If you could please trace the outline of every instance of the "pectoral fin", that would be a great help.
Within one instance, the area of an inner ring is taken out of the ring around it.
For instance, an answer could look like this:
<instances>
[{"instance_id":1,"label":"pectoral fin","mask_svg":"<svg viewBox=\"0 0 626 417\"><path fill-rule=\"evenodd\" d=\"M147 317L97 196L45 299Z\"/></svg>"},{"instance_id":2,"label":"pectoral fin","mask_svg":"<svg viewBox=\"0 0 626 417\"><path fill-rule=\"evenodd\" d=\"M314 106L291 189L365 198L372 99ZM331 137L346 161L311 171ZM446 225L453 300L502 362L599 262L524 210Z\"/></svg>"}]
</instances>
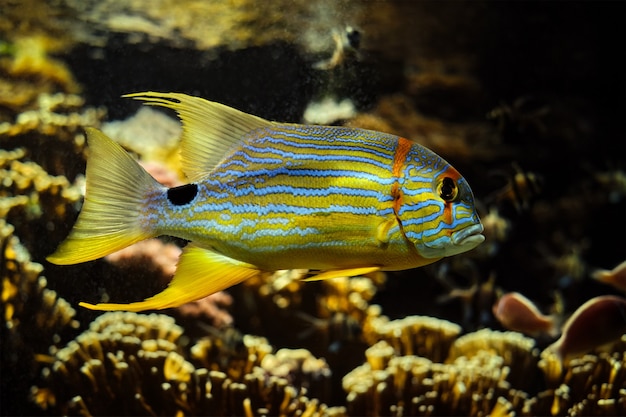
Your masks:
<instances>
[{"instance_id":1,"label":"pectoral fin","mask_svg":"<svg viewBox=\"0 0 626 417\"><path fill-rule=\"evenodd\" d=\"M311 277L303 279L303 281L315 281L328 279L340 277L349 277L362 275L380 270L380 266L373 266L371 267L348 268L346 269L338 269L323 271Z\"/></svg>"},{"instance_id":2,"label":"pectoral fin","mask_svg":"<svg viewBox=\"0 0 626 417\"><path fill-rule=\"evenodd\" d=\"M197 300L219 291L223 290L258 274L259 270L253 265L237 261L233 259L193 245L188 245L184 249L179 261L177 270L174 277L167 288L161 292L143 301L127 304L114 304L110 303L92 304L82 302L78 305L89 309L111 311L116 310L131 311L154 310L176 307L188 302Z\"/></svg>"},{"instance_id":3,"label":"pectoral fin","mask_svg":"<svg viewBox=\"0 0 626 417\"><path fill-rule=\"evenodd\" d=\"M377 229L376 237L378 242L380 246L385 246L389 243L390 239L390 230L399 223L396 218L392 217L380 223Z\"/></svg>"}]
</instances>

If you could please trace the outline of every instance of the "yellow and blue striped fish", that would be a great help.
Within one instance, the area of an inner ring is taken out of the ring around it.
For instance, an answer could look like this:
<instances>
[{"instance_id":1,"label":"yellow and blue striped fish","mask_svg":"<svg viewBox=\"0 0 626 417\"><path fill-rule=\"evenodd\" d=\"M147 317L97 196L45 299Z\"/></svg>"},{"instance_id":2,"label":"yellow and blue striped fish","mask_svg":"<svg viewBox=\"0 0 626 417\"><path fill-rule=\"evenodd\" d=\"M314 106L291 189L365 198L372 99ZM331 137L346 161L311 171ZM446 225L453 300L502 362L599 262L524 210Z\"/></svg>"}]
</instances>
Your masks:
<instances>
[{"instance_id":1,"label":"yellow and blue striped fish","mask_svg":"<svg viewBox=\"0 0 626 417\"><path fill-rule=\"evenodd\" d=\"M96 129L87 128L89 151L86 174L87 188L83 207L71 234L48 259L53 264L71 264L93 260L150 237L172 235L192 242L183 250L175 276L164 291L143 301L127 304L80 304L90 309L135 311L174 307L229 287L263 271L298 268L320 271L310 279L352 276L380 270L402 270L426 265L444 257L468 251L484 241L483 228L475 210L472 192L464 178L442 158L424 147L394 135L354 128L274 123L207 100L182 94L147 92L127 95L151 105L167 107L177 112L183 123L181 150L183 168L190 184L168 189L157 182L121 147Z\"/></svg>"}]
</instances>

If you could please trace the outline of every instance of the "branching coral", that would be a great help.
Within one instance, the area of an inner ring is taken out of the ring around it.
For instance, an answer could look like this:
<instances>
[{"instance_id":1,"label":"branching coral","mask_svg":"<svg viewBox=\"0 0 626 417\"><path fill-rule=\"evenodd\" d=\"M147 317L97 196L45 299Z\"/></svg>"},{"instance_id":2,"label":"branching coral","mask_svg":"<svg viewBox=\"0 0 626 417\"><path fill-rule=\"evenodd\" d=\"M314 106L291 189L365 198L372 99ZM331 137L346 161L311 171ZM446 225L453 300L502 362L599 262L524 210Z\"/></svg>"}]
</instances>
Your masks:
<instances>
[{"instance_id":1,"label":"branching coral","mask_svg":"<svg viewBox=\"0 0 626 417\"><path fill-rule=\"evenodd\" d=\"M385 274L375 274L371 277L339 278L317 282L306 282L301 279L306 276L307 270L285 270L252 278L244 282L236 291L242 291L242 295L235 295L247 300L245 313L235 317L239 322L250 321L250 328L255 332L273 336L273 332L280 330L276 337L285 338L283 343L292 343L296 339L300 345L309 343L308 347L314 350L328 351L329 347L333 350L344 342L361 340L362 329L371 318L380 315L380 308L369 304L376 293L378 288L385 280ZM281 329L272 325L277 317L281 318Z\"/></svg>"},{"instance_id":2,"label":"branching coral","mask_svg":"<svg viewBox=\"0 0 626 417\"><path fill-rule=\"evenodd\" d=\"M2 180L0 190L0 214L15 226L16 233L33 254L50 253L54 245L66 236L68 228L74 219L82 193L82 177L80 173L84 168L85 139L82 133L82 126L98 125L105 112L101 109L83 108L83 98L76 95L61 93L52 94L42 93L36 97L34 108L9 117L9 121L0 122L0 138L4 146L0 153L0 176ZM39 238L44 233L49 237L46 241Z\"/></svg>"},{"instance_id":3,"label":"branching coral","mask_svg":"<svg viewBox=\"0 0 626 417\"><path fill-rule=\"evenodd\" d=\"M224 372L231 379L237 382L241 382L244 375L252 370L255 366L259 366L264 357L273 351L266 338L249 335L244 335L230 326L221 330L215 330L211 335L201 338L191 348L191 356L194 362L208 369Z\"/></svg>"},{"instance_id":4,"label":"branching coral","mask_svg":"<svg viewBox=\"0 0 626 417\"><path fill-rule=\"evenodd\" d=\"M68 149L62 148L67 151L81 152L84 147L84 137L81 132L84 126L90 126L99 125L106 112L103 108L84 108L84 100L80 95L60 93L41 93L36 98L33 108L17 113L14 120L0 123L0 134L17 145L28 147L31 152L35 151L33 145L42 145L45 141L52 142L49 137L54 137L56 144L63 143L70 143L74 146ZM64 159L61 164L53 165L44 165L44 168L49 169L53 168L66 170L68 161Z\"/></svg>"},{"instance_id":5,"label":"branching coral","mask_svg":"<svg viewBox=\"0 0 626 417\"><path fill-rule=\"evenodd\" d=\"M14 121L0 122L0 137L6 150L0 151L0 169L3 180L0 192L0 210L10 223L16 227L16 233L33 253L40 253L38 249L48 252L52 249L50 245L61 240L67 233L66 229L76 213L76 204L82 196L79 173L84 167L84 155L85 141L82 132L82 126L99 124L99 120L104 116L104 110L91 108L83 109L83 99L79 96L60 93L52 94L43 94L38 95L35 109L25 111L16 116ZM50 240L44 242L37 238L45 231Z\"/></svg>"},{"instance_id":6,"label":"branching coral","mask_svg":"<svg viewBox=\"0 0 626 417\"><path fill-rule=\"evenodd\" d=\"M545 350L540 361L534 340L514 332L501 332L485 329L459 337L451 336L446 361L442 363L423 356L399 355L399 349L406 349L407 343L402 329L411 328L397 320L391 324L397 330L365 350L366 362L343 377L343 386L347 394L347 406L349 415L515 415L618 415L624 413L626 402L626 356L624 352L626 336L604 351L574 359L563 366L551 350ZM529 394L539 385L542 371L549 388L533 396ZM430 331L438 327L431 323ZM421 346L429 344L427 340ZM435 339L431 333L430 340Z\"/></svg>"},{"instance_id":7,"label":"branching coral","mask_svg":"<svg viewBox=\"0 0 626 417\"><path fill-rule=\"evenodd\" d=\"M167 283L175 273L178 260L182 251L179 246L172 243L166 243L156 238L142 241L136 243L123 249L107 255L104 259L122 269L129 274L133 274L142 273L149 274L162 284Z\"/></svg>"},{"instance_id":8,"label":"branching coral","mask_svg":"<svg viewBox=\"0 0 626 417\"><path fill-rule=\"evenodd\" d=\"M372 321L372 326L366 333L366 338L372 342L380 340L365 351L367 362L346 375L343 380L343 388L348 392L348 414L391 415L482 415L498 412L504 415L521 411L528 396L525 391L534 382L533 371L536 377L537 352L533 340L513 332L497 332L486 329L459 337L461 329L458 325L429 317L409 316L404 319L391 321L384 316Z\"/></svg>"},{"instance_id":9,"label":"branching coral","mask_svg":"<svg viewBox=\"0 0 626 417\"><path fill-rule=\"evenodd\" d=\"M54 226L59 219L70 220L75 212L73 206L81 199L81 193L79 185L71 185L66 177L49 175L41 166L34 162L27 160L26 156L27 152L24 148L18 148L10 151L0 150L0 177L2 177L2 188L0 188L0 216L15 226L16 234L32 249L40 245L49 245L50 241L43 241L39 238L44 229L50 239L55 239ZM63 238L64 231L56 235L59 240Z\"/></svg>"},{"instance_id":10,"label":"branching coral","mask_svg":"<svg viewBox=\"0 0 626 417\"><path fill-rule=\"evenodd\" d=\"M0 39L0 92L5 93L0 95L0 107L16 112L32 107L42 93L51 93L55 92L74 93L78 92L80 88L73 75L65 63L51 56L68 47L71 42L64 35L63 30L53 30L46 24L48 33L41 31L26 33L21 33L28 25L11 29L9 35ZM36 16L41 17L48 23L52 20L47 13L42 15L33 11L45 10L47 6L38 1L37 5L26 6L23 2L15 8L3 4L3 14L0 18L0 28L6 24L15 24L15 22L6 22L6 15L10 15L17 11L31 18ZM42 21L35 24L41 29ZM29 9L29 13L22 12Z\"/></svg>"},{"instance_id":11,"label":"branching coral","mask_svg":"<svg viewBox=\"0 0 626 417\"><path fill-rule=\"evenodd\" d=\"M233 324L233 319L228 310L233 301L231 296L223 290L196 301L184 304L177 308L177 313L181 316L187 319L206 320L212 325L218 328L224 328Z\"/></svg>"},{"instance_id":12,"label":"branching coral","mask_svg":"<svg viewBox=\"0 0 626 417\"><path fill-rule=\"evenodd\" d=\"M15 37L13 49L14 53L11 59L6 62L0 61L0 70L6 70L9 75L16 78L30 78L36 80L43 80L44 83L48 83L55 87L60 88L68 92L77 92L80 88L74 79L73 75L64 63L59 61L52 57L50 53L57 51L66 46L64 43L46 35L29 35Z\"/></svg>"},{"instance_id":13,"label":"branching coral","mask_svg":"<svg viewBox=\"0 0 626 417\"><path fill-rule=\"evenodd\" d=\"M395 356L394 351L387 342L382 341L369 348L366 354L369 361L346 375L343 380L344 389L348 392L347 402L349 415L483 415L489 413L497 407L508 409L520 409L525 398L525 393L511 388L506 379L508 374L503 358L483 350L471 358L461 356L448 364L437 363L423 357L411 355Z\"/></svg>"},{"instance_id":14,"label":"branching coral","mask_svg":"<svg viewBox=\"0 0 626 417\"><path fill-rule=\"evenodd\" d=\"M183 330L171 317L156 314L148 315L115 312L104 314L91 324L89 329L56 353L53 365L44 370L45 384L32 390L33 399L43 408L58 413L99 414L126 414L171 415L181 414L200 415L243 415L266 414L297 415L306 412L337 415L342 409L330 409L316 400L309 400L305 395L307 387L322 392L329 377L328 368L325 362L312 357L309 352L282 350L274 355L266 340L249 336L244 338L243 355L231 355L227 348L201 341L191 349L194 362L207 364L207 368L197 368L185 358ZM227 360L221 364L214 362L219 355Z\"/></svg>"},{"instance_id":15,"label":"branching coral","mask_svg":"<svg viewBox=\"0 0 626 417\"><path fill-rule=\"evenodd\" d=\"M42 265L30 261L30 257L28 253L13 234L13 227L0 218L0 241L3 263L0 267L2 272L2 316L7 324L3 326L8 332L7 338L2 338L9 344L14 344L16 348L22 349L20 338L34 339L30 342L40 341L45 342L59 338L57 333L68 327L75 328L79 325L73 318L75 311L66 301L58 297L55 292L47 288L46 278L40 275L43 269Z\"/></svg>"},{"instance_id":16,"label":"branching coral","mask_svg":"<svg viewBox=\"0 0 626 417\"><path fill-rule=\"evenodd\" d=\"M74 319L75 311L63 298L58 297L56 292L47 288L46 278L41 275L44 266L30 261L30 256L13 233L14 228L6 223L4 219L0 219L0 249L2 289L0 312L4 321L0 338L1 364L0 374L5 375L19 375L23 376L10 384L7 378L2 378L2 391L8 398L12 397L19 403L29 385L36 377L40 363L46 363L51 359L50 354L54 352L62 337L78 327L78 322Z\"/></svg>"},{"instance_id":17,"label":"branching coral","mask_svg":"<svg viewBox=\"0 0 626 417\"><path fill-rule=\"evenodd\" d=\"M138 109L137 113L122 121L107 122L102 125L102 131L108 136L114 139L124 147L140 155L146 169L161 183L170 187L181 185L182 171L180 166L179 145L179 139L182 131L179 121L166 115L162 112L144 106Z\"/></svg>"},{"instance_id":18,"label":"branching coral","mask_svg":"<svg viewBox=\"0 0 626 417\"><path fill-rule=\"evenodd\" d=\"M551 350L547 349L542 352L541 359L539 366L544 373L549 389L540 393L535 399L527 404L525 413L529 415L545 414L549 411L554 415L621 415L626 413L626 351L626 334L621 339L593 354L589 354L570 360L565 363Z\"/></svg>"},{"instance_id":19,"label":"branching coral","mask_svg":"<svg viewBox=\"0 0 626 417\"><path fill-rule=\"evenodd\" d=\"M107 313L92 322L89 329L56 353L53 366L44 369L44 386L32 389L33 398L42 408L64 413L86 412L90 414L114 414L120 412L154 414L153 408L166 402L167 392L190 380L190 375L194 368L180 354L179 338L183 331L170 317L159 315L138 315L130 313ZM171 385L165 387L166 382Z\"/></svg>"},{"instance_id":20,"label":"branching coral","mask_svg":"<svg viewBox=\"0 0 626 417\"><path fill-rule=\"evenodd\" d=\"M250 378L250 373L272 379L277 378L283 379L298 389L304 388L311 395L315 398L324 400L329 397L331 371L325 361L314 357L307 349L281 349L275 353L265 338L248 335L242 335L234 329L228 328L211 336L200 339L191 349L192 358L203 366L209 369L222 371L234 382L241 383Z\"/></svg>"},{"instance_id":21,"label":"branching coral","mask_svg":"<svg viewBox=\"0 0 626 417\"><path fill-rule=\"evenodd\" d=\"M528 390L536 380L538 371L537 366L539 353L535 346L534 340L515 332L502 332L484 329L464 335L455 340L450 349L447 362L451 362L460 357L471 358L482 351L502 357L502 365L507 367L507 381L517 389Z\"/></svg>"},{"instance_id":22,"label":"branching coral","mask_svg":"<svg viewBox=\"0 0 626 417\"><path fill-rule=\"evenodd\" d=\"M384 340L395 349L399 355L417 355L425 357L437 362L443 361L447 357L449 349L455 339L461 333L461 327L453 323L447 321L425 316L408 316L403 319L389 321L388 317L382 316L371 319L364 331L365 340L371 345L380 340Z\"/></svg>"}]
</instances>

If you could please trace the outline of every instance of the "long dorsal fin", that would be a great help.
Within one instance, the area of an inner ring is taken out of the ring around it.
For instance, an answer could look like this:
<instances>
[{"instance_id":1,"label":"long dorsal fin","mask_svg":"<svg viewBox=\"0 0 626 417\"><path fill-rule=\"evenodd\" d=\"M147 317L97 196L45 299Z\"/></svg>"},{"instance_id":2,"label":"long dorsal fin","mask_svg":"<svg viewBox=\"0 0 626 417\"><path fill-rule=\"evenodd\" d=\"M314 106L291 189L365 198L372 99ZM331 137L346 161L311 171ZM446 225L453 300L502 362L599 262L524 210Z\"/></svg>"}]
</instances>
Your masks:
<instances>
[{"instance_id":1,"label":"long dorsal fin","mask_svg":"<svg viewBox=\"0 0 626 417\"><path fill-rule=\"evenodd\" d=\"M175 110L181 119L183 127L183 135L181 143L181 154L183 171L190 181L196 182L206 177L213 168L225 157L227 153L241 143L246 133L259 128L270 126L272 123L264 119L248 114L227 106L200 98L178 93L141 92L122 96L144 101L147 105L160 106Z\"/></svg>"}]
</instances>

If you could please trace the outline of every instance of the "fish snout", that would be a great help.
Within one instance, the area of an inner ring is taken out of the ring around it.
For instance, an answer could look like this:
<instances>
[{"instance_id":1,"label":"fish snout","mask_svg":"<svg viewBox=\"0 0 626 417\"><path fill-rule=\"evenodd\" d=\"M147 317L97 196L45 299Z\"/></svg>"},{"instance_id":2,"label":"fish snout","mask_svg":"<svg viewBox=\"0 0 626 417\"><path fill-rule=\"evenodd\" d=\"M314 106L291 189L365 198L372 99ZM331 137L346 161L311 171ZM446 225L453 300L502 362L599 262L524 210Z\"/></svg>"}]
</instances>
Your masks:
<instances>
[{"instance_id":1,"label":"fish snout","mask_svg":"<svg viewBox=\"0 0 626 417\"><path fill-rule=\"evenodd\" d=\"M483 242L486 239L482 233L484 230L482 223L477 223L479 224L474 224L458 231L452 233L451 238L453 244L457 246L471 246L472 248Z\"/></svg>"},{"instance_id":2,"label":"fish snout","mask_svg":"<svg viewBox=\"0 0 626 417\"><path fill-rule=\"evenodd\" d=\"M468 251L476 247L484 241L485 237L482 233L484 229L483 224L480 223L474 224L451 234L451 240L453 244L446 252L446 256L454 255Z\"/></svg>"}]
</instances>

